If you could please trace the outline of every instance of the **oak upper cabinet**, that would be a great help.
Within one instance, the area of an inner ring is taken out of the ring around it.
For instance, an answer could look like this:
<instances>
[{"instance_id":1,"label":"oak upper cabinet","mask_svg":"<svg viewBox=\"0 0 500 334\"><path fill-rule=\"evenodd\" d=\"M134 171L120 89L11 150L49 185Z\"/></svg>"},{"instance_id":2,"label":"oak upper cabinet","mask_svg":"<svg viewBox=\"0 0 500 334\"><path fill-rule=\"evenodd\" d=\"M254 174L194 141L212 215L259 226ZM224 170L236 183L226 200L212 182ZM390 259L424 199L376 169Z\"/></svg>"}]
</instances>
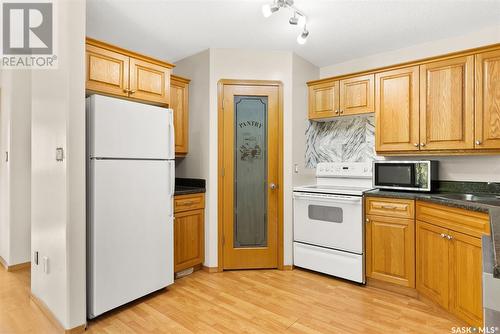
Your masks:
<instances>
[{"instance_id":1,"label":"oak upper cabinet","mask_svg":"<svg viewBox=\"0 0 500 334\"><path fill-rule=\"evenodd\" d=\"M87 44L86 47L86 89L113 95L128 97L129 75L129 57L122 54Z\"/></svg>"},{"instance_id":2,"label":"oak upper cabinet","mask_svg":"<svg viewBox=\"0 0 500 334\"><path fill-rule=\"evenodd\" d=\"M138 99L164 105L170 105L170 69L153 63L133 58L130 58L130 80L129 91L132 98Z\"/></svg>"},{"instance_id":3,"label":"oak upper cabinet","mask_svg":"<svg viewBox=\"0 0 500 334\"><path fill-rule=\"evenodd\" d=\"M374 75L371 74L340 80L340 115L349 115L366 113L370 113L374 112Z\"/></svg>"},{"instance_id":4,"label":"oak upper cabinet","mask_svg":"<svg viewBox=\"0 0 500 334\"><path fill-rule=\"evenodd\" d=\"M469 55L420 65L420 150L457 150L474 148L474 55Z\"/></svg>"},{"instance_id":5,"label":"oak upper cabinet","mask_svg":"<svg viewBox=\"0 0 500 334\"><path fill-rule=\"evenodd\" d=\"M476 92L475 94L476 100L475 117L476 115L475 128L475 147L481 149L500 149L500 50L487 52L476 54Z\"/></svg>"},{"instance_id":6,"label":"oak upper cabinet","mask_svg":"<svg viewBox=\"0 0 500 334\"><path fill-rule=\"evenodd\" d=\"M308 97L309 99L309 119L315 119L319 120L334 117L339 115L339 81L332 81L330 82L322 83L310 85L308 89L309 93Z\"/></svg>"},{"instance_id":7,"label":"oak upper cabinet","mask_svg":"<svg viewBox=\"0 0 500 334\"><path fill-rule=\"evenodd\" d=\"M388 198L368 197L366 200L366 210L367 214L366 219L366 275L371 278L411 288L415 288L415 235L414 212L414 201Z\"/></svg>"},{"instance_id":8,"label":"oak upper cabinet","mask_svg":"<svg viewBox=\"0 0 500 334\"><path fill-rule=\"evenodd\" d=\"M448 233L447 229L420 221L416 221L416 230L416 285L419 292L443 307L448 310L449 294L449 270L448 253L449 247L447 239L445 237Z\"/></svg>"},{"instance_id":9,"label":"oak upper cabinet","mask_svg":"<svg viewBox=\"0 0 500 334\"><path fill-rule=\"evenodd\" d=\"M174 201L174 272L178 272L188 268L202 264L204 260L204 193L196 193L198 194L181 195L175 196Z\"/></svg>"},{"instance_id":10,"label":"oak upper cabinet","mask_svg":"<svg viewBox=\"0 0 500 334\"><path fill-rule=\"evenodd\" d=\"M86 44L86 90L89 92L126 98L157 105L164 106L169 106L170 102L170 73L173 65L156 59L145 56L102 42L87 37Z\"/></svg>"},{"instance_id":11,"label":"oak upper cabinet","mask_svg":"<svg viewBox=\"0 0 500 334\"><path fill-rule=\"evenodd\" d=\"M419 66L410 67L378 73L375 76L375 103L376 125L376 152L401 151L419 151Z\"/></svg>"},{"instance_id":12,"label":"oak upper cabinet","mask_svg":"<svg viewBox=\"0 0 500 334\"><path fill-rule=\"evenodd\" d=\"M188 152L189 116L188 118L189 110L189 84L190 80L182 77L172 75L170 82L170 105L174 112L175 143L175 152L176 156L185 156Z\"/></svg>"}]
</instances>

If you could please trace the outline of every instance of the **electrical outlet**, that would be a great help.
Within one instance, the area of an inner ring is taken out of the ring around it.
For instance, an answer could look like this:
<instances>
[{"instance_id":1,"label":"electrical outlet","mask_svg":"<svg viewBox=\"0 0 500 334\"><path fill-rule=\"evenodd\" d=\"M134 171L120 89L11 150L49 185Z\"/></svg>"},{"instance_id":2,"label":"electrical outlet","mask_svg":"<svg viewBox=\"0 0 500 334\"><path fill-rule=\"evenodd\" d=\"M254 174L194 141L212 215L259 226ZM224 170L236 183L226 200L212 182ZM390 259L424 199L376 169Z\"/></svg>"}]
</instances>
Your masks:
<instances>
[{"instance_id":1,"label":"electrical outlet","mask_svg":"<svg viewBox=\"0 0 500 334\"><path fill-rule=\"evenodd\" d=\"M38 265L39 263L39 255L38 251L34 251L34 257L33 261L35 265Z\"/></svg>"},{"instance_id":2,"label":"electrical outlet","mask_svg":"<svg viewBox=\"0 0 500 334\"><path fill-rule=\"evenodd\" d=\"M48 274L49 272L49 260L47 256L44 256L43 259L43 269L44 273Z\"/></svg>"}]
</instances>

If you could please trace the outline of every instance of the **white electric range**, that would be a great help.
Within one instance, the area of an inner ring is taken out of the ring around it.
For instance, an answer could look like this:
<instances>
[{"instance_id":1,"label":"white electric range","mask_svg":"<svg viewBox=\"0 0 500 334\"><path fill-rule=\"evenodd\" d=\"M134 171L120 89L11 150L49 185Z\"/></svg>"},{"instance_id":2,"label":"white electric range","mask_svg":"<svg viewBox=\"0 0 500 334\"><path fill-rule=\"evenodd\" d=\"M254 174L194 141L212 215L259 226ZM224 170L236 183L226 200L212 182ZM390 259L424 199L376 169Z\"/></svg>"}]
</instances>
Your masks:
<instances>
[{"instance_id":1,"label":"white electric range","mask_svg":"<svg viewBox=\"0 0 500 334\"><path fill-rule=\"evenodd\" d=\"M365 283L364 262L364 247L363 202L362 196L364 192L371 189L372 183L372 162L367 163L318 163L316 171L316 184L294 187L293 197L294 205L294 265L361 283Z\"/></svg>"}]
</instances>

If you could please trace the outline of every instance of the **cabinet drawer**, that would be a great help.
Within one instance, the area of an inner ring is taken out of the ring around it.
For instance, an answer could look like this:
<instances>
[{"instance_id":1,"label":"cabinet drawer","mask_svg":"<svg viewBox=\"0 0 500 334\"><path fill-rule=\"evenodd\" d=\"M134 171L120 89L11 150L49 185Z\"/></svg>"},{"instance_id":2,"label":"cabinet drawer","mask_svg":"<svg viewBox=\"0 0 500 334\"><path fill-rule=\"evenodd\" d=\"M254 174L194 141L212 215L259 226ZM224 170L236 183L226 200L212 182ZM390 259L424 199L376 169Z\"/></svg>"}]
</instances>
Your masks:
<instances>
[{"instance_id":1,"label":"cabinet drawer","mask_svg":"<svg viewBox=\"0 0 500 334\"><path fill-rule=\"evenodd\" d=\"M484 234L490 234L490 226L488 213L478 212L426 202L421 201L417 201L416 208L416 216L418 220L459 232L480 238Z\"/></svg>"},{"instance_id":2,"label":"cabinet drawer","mask_svg":"<svg viewBox=\"0 0 500 334\"><path fill-rule=\"evenodd\" d=\"M179 195L174 197L174 213L179 212L204 208L205 204L204 193L199 193L201 194L197 194Z\"/></svg>"},{"instance_id":3,"label":"cabinet drawer","mask_svg":"<svg viewBox=\"0 0 500 334\"><path fill-rule=\"evenodd\" d=\"M414 219L414 201L412 200L400 199L392 198L370 197L366 197L366 214L371 215L375 215L393 217L405 218Z\"/></svg>"}]
</instances>

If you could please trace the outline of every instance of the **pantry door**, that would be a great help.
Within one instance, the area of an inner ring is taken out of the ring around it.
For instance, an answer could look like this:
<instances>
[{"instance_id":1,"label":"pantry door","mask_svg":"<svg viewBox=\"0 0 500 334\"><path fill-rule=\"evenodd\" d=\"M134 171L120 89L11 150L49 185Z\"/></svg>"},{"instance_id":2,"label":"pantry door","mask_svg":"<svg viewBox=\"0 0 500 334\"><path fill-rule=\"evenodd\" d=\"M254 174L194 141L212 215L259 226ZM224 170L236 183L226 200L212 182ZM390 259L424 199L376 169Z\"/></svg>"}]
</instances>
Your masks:
<instances>
[{"instance_id":1,"label":"pantry door","mask_svg":"<svg viewBox=\"0 0 500 334\"><path fill-rule=\"evenodd\" d=\"M224 80L219 83L219 241L219 270L267 268L281 268L282 264L282 186L281 181L282 159L281 140L282 136L281 97L281 84L277 82L255 81L234 81Z\"/></svg>"}]
</instances>

